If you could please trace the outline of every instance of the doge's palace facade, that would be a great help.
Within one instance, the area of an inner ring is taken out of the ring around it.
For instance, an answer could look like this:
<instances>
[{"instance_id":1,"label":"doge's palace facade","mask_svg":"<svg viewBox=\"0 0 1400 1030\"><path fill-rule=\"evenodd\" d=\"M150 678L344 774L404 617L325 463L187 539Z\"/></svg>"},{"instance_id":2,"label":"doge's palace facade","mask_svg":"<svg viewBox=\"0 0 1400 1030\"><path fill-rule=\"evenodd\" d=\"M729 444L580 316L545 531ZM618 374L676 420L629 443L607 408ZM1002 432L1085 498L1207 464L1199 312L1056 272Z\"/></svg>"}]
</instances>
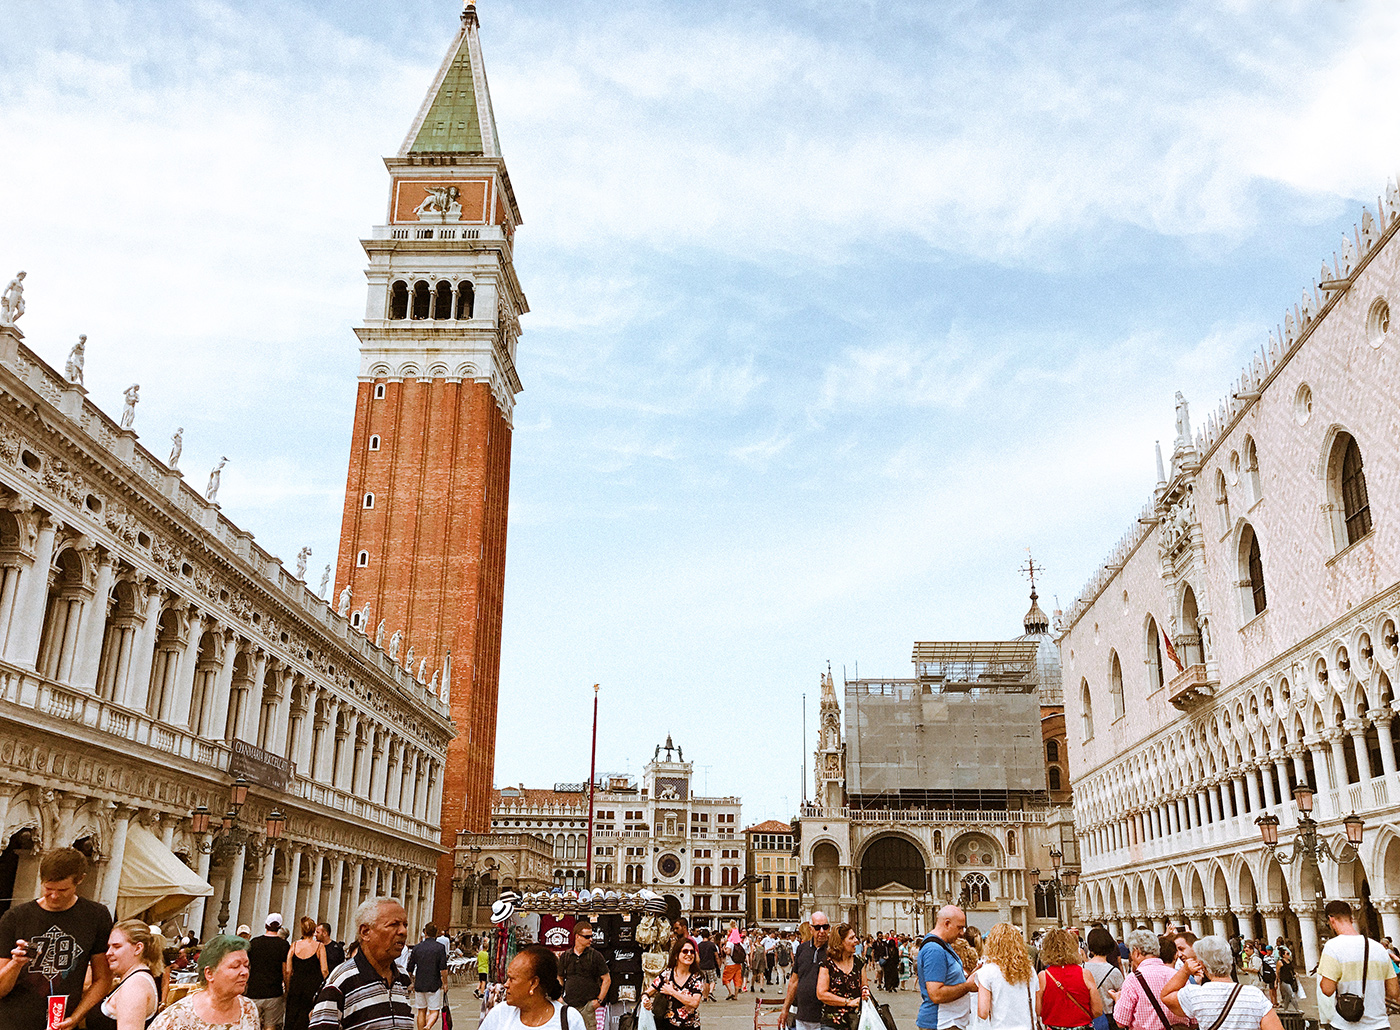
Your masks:
<instances>
[{"instance_id":1,"label":"doge's palace facade","mask_svg":"<svg viewBox=\"0 0 1400 1030\"><path fill-rule=\"evenodd\" d=\"M397 662L220 513L219 505L187 485L178 471L143 448L136 435L87 401L83 387L43 363L13 326L0 324L0 834L0 908L36 895L38 852L56 846L80 845L96 862L83 891L119 910L123 861L138 826L212 885L213 898L195 901L172 921L209 935L229 876L230 929L244 921L258 928L268 910L330 921L338 937L348 937L347 917L361 898L381 892L404 899L414 926L429 915L440 846L440 788L451 727L445 698ZM254 831L253 846L213 868L191 826L191 809L204 804L218 817L228 806L230 783L240 774L253 783L239 825ZM286 833L273 847L259 837L273 808L287 814Z\"/></svg>"},{"instance_id":2,"label":"doge's palace facade","mask_svg":"<svg viewBox=\"0 0 1400 1030\"><path fill-rule=\"evenodd\" d=\"M1067 725L1082 862L1081 911L1122 931L1139 922L1189 924L1194 930L1298 939L1310 968L1317 960L1316 895L1352 900L1371 934L1400 937L1400 784L1392 723L1400 708L1393 687L1400 662L1400 339L1390 325L1390 299L1400 297L1400 192L1392 182L1376 216L1368 211L1221 404L1194 432L1187 403L1178 395L1175 439L1168 462L1158 451L1158 486L1139 518L1059 624ZM1343 837L1341 820L1353 812L1365 819L1364 839L1355 862L1322 861L1320 885L1299 861L1283 867L1265 849L1255 820L1268 813L1278 818L1284 847L1294 844L1298 817L1291 790L1302 781L1314 787L1320 832L1336 851Z\"/></svg>"}]
</instances>

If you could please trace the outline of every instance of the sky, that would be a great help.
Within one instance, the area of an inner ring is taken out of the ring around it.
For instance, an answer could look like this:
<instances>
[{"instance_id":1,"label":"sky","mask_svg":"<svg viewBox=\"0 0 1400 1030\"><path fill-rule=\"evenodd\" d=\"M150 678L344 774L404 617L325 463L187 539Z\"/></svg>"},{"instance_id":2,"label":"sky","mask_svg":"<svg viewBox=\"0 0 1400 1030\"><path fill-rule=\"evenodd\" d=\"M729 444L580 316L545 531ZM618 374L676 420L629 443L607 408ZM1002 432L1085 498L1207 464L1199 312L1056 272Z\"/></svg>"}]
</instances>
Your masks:
<instances>
[{"instance_id":1,"label":"sky","mask_svg":"<svg viewBox=\"0 0 1400 1030\"><path fill-rule=\"evenodd\" d=\"M1174 391L1185 393L1199 424L1399 167L1400 6L1378 0L1111 2L521 2L481 0L481 36L503 152L523 215L514 261L530 305L519 344L496 781L537 786L587 778L591 685L600 682L599 770L637 773L669 732L695 763L698 791L742 796L745 821L790 817L802 797L804 694L811 749L821 674L908 677L914 640L1011 638L1027 608L1026 549L1043 565L1042 607L1068 606L1151 495L1154 441L1172 438ZM158 456L181 426L191 483L225 454L222 511L288 564L309 544L313 586L336 553L358 364L353 328L365 310L363 236L385 216L387 171L458 25L455 1L30 0L7 9L0 95L0 276L26 269L25 342L56 367L85 332L89 397L115 414L128 383L142 384L135 428Z\"/></svg>"}]
</instances>

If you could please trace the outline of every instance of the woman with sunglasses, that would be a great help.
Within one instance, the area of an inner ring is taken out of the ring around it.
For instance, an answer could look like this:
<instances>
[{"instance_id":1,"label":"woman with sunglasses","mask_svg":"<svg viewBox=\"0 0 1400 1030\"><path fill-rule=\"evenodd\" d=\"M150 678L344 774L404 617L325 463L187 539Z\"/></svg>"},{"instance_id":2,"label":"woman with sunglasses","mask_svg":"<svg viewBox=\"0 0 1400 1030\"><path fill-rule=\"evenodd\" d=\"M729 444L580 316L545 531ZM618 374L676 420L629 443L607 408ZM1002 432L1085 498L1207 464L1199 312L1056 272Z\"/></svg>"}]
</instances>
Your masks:
<instances>
[{"instance_id":1,"label":"woman with sunglasses","mask_svg":"<svg viewBox=\"0 0 1400 1030\"><path fill-rule=\"evenodd\" d=\"M643 1000L644 1007L652 1012L659 1030L670 1028L698 1029L700 1025L699 1008L703 995L704 980L699 970L696 944L690 938L680 938L673 943L667 966L646 991Z\"/></svg>"}]
</instances>

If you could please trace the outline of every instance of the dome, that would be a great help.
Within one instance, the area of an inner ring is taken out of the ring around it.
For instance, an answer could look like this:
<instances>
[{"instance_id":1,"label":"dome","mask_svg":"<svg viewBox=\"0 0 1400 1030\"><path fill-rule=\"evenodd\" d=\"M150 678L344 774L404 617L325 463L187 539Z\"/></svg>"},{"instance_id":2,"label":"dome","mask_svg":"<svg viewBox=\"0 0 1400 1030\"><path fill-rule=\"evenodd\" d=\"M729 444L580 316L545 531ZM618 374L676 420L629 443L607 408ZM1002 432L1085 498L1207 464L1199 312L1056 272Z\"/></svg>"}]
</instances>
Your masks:
<instances>
[{"instance_id":1,"label":"dome","mask_svg":"<svg viewBox=\"0 0 1400 1030\"><path fill-rule=\"evenodd\" d=\"M1062 667L1058 646L1050 633L1049 619L1038 605L1037 593L1032 588L1031 605L1023 620L1025 633L1016 640L1035 640L1038 644L1036 663L1036 678L1041 704L1046 705L1063 705Z\"/></svg>"}]
</instances>

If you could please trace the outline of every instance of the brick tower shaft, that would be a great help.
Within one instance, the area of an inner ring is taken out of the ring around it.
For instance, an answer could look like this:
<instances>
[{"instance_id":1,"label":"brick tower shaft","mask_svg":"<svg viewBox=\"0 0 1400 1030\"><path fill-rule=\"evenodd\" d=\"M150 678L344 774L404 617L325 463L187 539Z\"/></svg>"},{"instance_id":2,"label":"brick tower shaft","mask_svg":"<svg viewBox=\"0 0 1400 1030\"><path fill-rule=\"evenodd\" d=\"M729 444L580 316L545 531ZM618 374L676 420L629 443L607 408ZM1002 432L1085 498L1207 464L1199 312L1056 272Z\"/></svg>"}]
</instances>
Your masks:
<instances>
[{"instance_id":1,"label":"brick tower shaft","mask_svg":"<svg viewBox=\"0 0 1400 1030\"><path fill-rule=\"evenodd\" d=\"M514 365L520 315L529 310L512 265L513 238L521 219L499 149L480 49L476 11L468 4L459 31L398 154L385 162L391 176L387 220L362 241L367 256L368 304L359 336L361 361L335 596L348 585L352 627L380 639L393 656L440 690L448 700L457 735L449 747L442 782L442 842L433 912L439 928L452 925L452 852L459 830L487 830L494 760L514 396L522 389Z\"/></svg>"}]
</instances>

